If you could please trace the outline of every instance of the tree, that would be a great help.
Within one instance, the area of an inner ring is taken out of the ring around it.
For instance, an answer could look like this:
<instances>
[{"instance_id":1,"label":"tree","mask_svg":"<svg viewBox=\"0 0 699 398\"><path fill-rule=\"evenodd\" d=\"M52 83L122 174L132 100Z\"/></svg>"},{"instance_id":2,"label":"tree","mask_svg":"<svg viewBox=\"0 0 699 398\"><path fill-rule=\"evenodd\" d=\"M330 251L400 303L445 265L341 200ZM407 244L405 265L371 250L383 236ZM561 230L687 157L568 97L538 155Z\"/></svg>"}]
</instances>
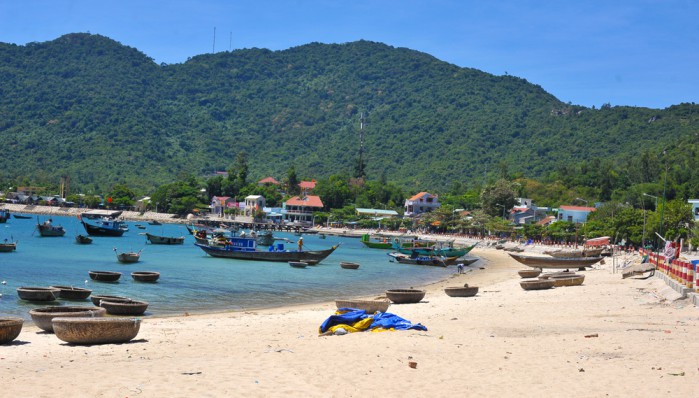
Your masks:
<instances>
[{"instance_id":1,"label":"tree","mask_svg":"<svg viewBox=\"0 0 699 398\"><path fill-rule=\"evenodd\" d=\"M504 214L507 210L511 209L516 203L515 199L517 190L515 184L503 179L499 179L494 184L486 186L481 193L481 202L484 212L492 216L496 216Z\"/></svg>"}]
</instances>

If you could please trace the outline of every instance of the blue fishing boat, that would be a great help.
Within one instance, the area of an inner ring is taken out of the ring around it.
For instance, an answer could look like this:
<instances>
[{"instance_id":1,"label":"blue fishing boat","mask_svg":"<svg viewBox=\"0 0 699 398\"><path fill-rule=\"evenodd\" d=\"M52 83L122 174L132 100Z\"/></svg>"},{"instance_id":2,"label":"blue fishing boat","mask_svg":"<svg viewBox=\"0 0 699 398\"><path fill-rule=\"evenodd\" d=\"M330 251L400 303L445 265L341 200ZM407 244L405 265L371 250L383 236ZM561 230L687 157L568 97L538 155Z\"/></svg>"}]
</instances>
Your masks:
<instances>
[{"instance_id":1,"label":"blue fishing boat","mask_svg":"<svg viewBox=\"0 0 699 398\"><path fill-rule=\"evenodd\" d=\"M84 227L88 235L97 236L102 236L119 237L123 235L126 230L124 223L116 218L121 214L121 211L103 211L96 210L83 213L77 217ZM90 221L85 221L86 218Z\"/></svg>"},{"instance_id":2,"label":"blue fishing boat","mask_svg":"<svg viewBox=\"0 0 699 398\"><path fill-rule=\"evenodd\" d=\"M230 237L223 246L197 243L194 244L212 257L217 257L244 260L269 261L276 262L300 262L306 260L316 260L321 261L330 255L339 245L333 246L329 249L313 251L285 250L282 243L275 246L270 246L268 250L258 250L257 245L256 238L248 236L242 237Z\"/></svg>"}]
</instances>

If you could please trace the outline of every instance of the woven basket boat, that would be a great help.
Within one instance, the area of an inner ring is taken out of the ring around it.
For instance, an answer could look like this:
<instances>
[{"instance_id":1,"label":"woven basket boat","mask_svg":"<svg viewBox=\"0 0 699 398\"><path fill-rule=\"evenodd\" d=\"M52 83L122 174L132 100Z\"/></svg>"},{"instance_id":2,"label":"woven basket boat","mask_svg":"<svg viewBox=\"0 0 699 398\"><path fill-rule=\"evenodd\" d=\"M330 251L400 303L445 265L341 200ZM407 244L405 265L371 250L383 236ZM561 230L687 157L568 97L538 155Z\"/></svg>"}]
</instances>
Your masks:
<instances>
[{"instance_id":1,"label":"woven basket boat","mask_svg":"<svg viewBox=\"0 0 699 398\"><path fill-rule=\"evenodd\" d=\"M386 312L391 302L387 300L359 300L339 299L335 301L337 308L349 308L365 310L368 313L382 312Z\"/></svg>"},{"instance_id":2,"label":"woven basket boat","mask_svg":"<svg viewBox=\"0 0 699 398\"><path fill-rule=\"evenodd\" d=\"M142 315L146 310L149 304L148 302L135 301L117 302L102 300L99 305L106 310L108 314L115 315Z\"/></svg>"},{"instance_id":3,"label":"woven basket boat","mask_svg":"<svg viewBox=\"0 0 699 398\"><path fill-rule=\"evenodd\" d=\"M16 289L20 299L30 301L55 301L59 294L60 289L49 287L20 287Z\"/></svg>"},{"instance_id":4,"label":"woven basket boat","mask_svg":"<svg viewBox=\"0 0 699 398\"><path fill-rule=\"evenodd\" d=\"M341 262L340 265L343 269L358 269L360 265L358 263L348 262Z\"/></svg>"},{"instance_id":5,"label":"woven basket boat","mask_svg":"<svg viewBox=\"0 0 699 398\"><path fill-rule=\"evenodd\" d=\"M6 344L11 342L15 340L20 333L24 322L22 318L14 317L4 317L0 319L0 345Z\"/></svg>"},{"instance_id":6,"label":"woven basket boat","mask_svg":"<svg viewBox=\"0 0 699 398\"><path fill-rule=\"evenodd\" d=\"M148 282L152 283L157 281L160 277L160 273L152 271L136 271L131 273L132 278L136 281L141 282Z\"/></svg>"},{"instance_id":7,"label":"woven basket boat","mask_svg":"<svg viewBox=\"0 0 699 398\"><path fill-rule=\"evenodd\" d=\"M479 287L473 287L466 286L462 287L448 287L444 289L445 293L451 297L470 297L474 296L478 293Z\"/></svg>"},{"instance_id":8,"label":"woven basket boat","mask_svg":"<svg viewBox=\"0 0 699 398\"><path fill-rule=\"evenodd\" d=\"M92 290L77 287L67 286L61 286L55 285L50 287L54 288L59 289L58 297L62 299L75 300L83 300L89 297L92 291Z\"/></svg>"},{"instance_id":9,"label":"woven basket boat","mask_svg":"<svg viewBox=\"0 0 699 398\"><path fill-rule=\"evenodd\" d=\"M386 290L385 294L388 298L392 302L396 304L411 303L417 303L421 301L424 297L426 293L424 290L408 289L393 289L391 290Z\"/></svg>"},{"instance_id":10,"label":"woven basket boat","mask_svg":"<svg viewBox=\"0 0 699 398\"><path fill-rule=\"evenodd\" d=\"M525 270L519 270L518 273L521 278L535 278L539 276L543 270L539 269L527 269Z\"/></svg>"},{"instance_id":11,"label":"woven basket boat","mask_svg":"<svg viewBox=\"0 0 699 398\"><path fill-rule=\"evenodd\" d=\"M104 308L88 306L50 306L48 307L43 307L30 310L29 313L33 321L38 327L47 332L53 333L52 319L58 317L101 317L105 315L106 311Z\"/></svg>"},{"instance_id":12,"label":"woven basket boat","mask_svg":"<svg viewBox=\"0 0 699 398\"><path fill-rule=\"evenodd\" d=\"M536 280L526 280L520 281L520 286L525 290L541 290L553 288L555 283L553 280L545 279L538 279Z\"/></svg>"},{"instance_id":13,"label":"woven basket boat","mask_svg":"<svg viewBox=\"0 0 699 398\"><path fill-rule=\"evenodd\" d=\"M119 281L118 280L121 276L121 272L103 271L89 271L90 278L96 281L111 282Z\"/></svg>"},{"instance_id":14,"label":"woven basket boat","mask_svg":"<svg viewBox=\"0 0 699 398\"><path fill-rule=\"evenodd\" d=\"M135 338L138 333L140 328L141 320L137 318L123 317L101 317L97 318L79 317L58 317L53 319L53 328L56 336L63 341L74 344L98 344L125 343Z\"/></svg>"},{"instance_id":15,"label":"woven basket boat","mask_svg":"<svg viewBox=\"0 0 699 398\"><path fill-rule=\"evenodd\" d=\"M99 306L102 300L106 301L117 302L127 302L132 301L132 299L128 297L121 296L105 295L92 295L91 300L95 306Z\"/></svg>"}]
</instances>

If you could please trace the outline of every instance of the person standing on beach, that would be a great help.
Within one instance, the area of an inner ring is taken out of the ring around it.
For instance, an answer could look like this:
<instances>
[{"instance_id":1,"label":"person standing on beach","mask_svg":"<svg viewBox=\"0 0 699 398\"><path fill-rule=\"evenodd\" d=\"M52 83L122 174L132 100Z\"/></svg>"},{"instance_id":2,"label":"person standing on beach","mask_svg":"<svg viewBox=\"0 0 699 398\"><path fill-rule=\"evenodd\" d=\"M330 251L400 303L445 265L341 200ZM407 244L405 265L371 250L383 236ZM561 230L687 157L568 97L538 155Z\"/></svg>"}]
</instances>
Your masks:
<instances>
[{"instance_id":1,"label":"person standing on beach","mask_svg":"<svg viewBox=\"0 0 699 398\"><path fill-rule=\"evenodd\" d=\"M298 246L298 250L299 252L302 251L303 245L303 237L300 237L297 244Z\"/></svg>"}]
</instances>

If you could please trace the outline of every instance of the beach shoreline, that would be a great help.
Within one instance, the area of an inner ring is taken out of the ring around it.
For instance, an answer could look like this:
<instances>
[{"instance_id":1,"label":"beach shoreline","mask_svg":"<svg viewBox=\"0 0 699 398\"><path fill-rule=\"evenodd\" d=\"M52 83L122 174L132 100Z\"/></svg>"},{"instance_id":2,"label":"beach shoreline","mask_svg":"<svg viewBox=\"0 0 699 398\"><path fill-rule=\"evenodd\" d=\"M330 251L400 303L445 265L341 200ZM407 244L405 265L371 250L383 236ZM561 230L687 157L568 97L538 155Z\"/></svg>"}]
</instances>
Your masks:
<instances>
[{"instance_id":1,"label":"beach shoreline","mask_svg":"<svg viewBox=\"0 0 699 398\"><path fill-rule=\"evenodd\" d=\"M687 300L676 299L659 278L621 278L620 273L612 273L609 264L587 270L584 285L540 291L523 291L515 270L524 268L501 251L483 247L474 253L488 260L487 269L458 274L424 287L428 294L420 304L391 305L387 311L427 327L428 331L367 332L318 337L318 326L335 311L334 301L269 309L175 317L143 318L140 333L132 343L116 345L71 346L34 327L26 327L14 343L0 347L0 363L5 394L45 397L66 393L81 396L110 397L153 396L273 396L370 396L387 395L379 386L390 389L388 395L461 396L553 396L572 395L582 397L617 396L652 396L663 393L696 395L699 384L699 361L696 335L699 313ZM442 288L466 284L481 287L476 298L446 297Z\"/></svg>"}]
</instances>

